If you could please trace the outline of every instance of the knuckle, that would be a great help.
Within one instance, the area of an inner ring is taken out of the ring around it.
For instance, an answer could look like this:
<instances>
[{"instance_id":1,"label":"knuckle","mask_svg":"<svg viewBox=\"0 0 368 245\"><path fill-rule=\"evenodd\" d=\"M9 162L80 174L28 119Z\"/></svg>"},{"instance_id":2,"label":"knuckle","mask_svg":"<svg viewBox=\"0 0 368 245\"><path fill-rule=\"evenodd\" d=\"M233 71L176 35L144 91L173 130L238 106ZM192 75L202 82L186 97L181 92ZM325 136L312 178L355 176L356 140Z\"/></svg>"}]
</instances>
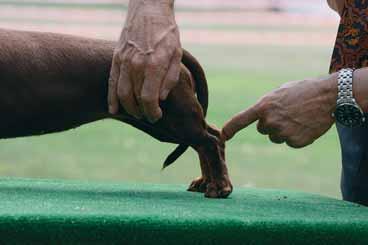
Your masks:
<instances>
[{"instance_id":1,"label":"knuckle","mask_svg":"<svg viewBox=\"0 0 368 245\"><path fill-rule=\"evenodd\" d=\"M268 133L267 132L266 128L263 123L262 120L259 120L257 124L257 130L259 133L264 135Z\"/></svg>"},{"instance_id":2,"label":"knuckle","mask_svg":"<svg viewBox=\"0 0 368 245\"><path fill-rule=\"evenodd\" d=\"M144 59L139 55L137 56L136 56L131 60L131 64L133 68L137 69L141 69L144 65Z\"/></svg>"},{"instance_id":3,"label":"knuckle","mask_svg":"<svg viewBox=\"0 0 368 245\"><path fill-rule=\"evenodd\" d=\"M276 129L280 127L279 126L277 122L275 122L271 116L267 116L263 118L264 125L265 127L270 128Z\"/></svg>"},{"instance_id":4,"label":"knuckle","mask_svg":"<svg viewBox=\"0 0 368 245\"><path fill-rule=\"evenodd\" d=\"M166 61L168 60L168 58L166 54L162 52L158 53L156 55L152 56L150 64L155 66L159 66L160 65Z\"/></svg>"},{"instance_id":5,"label":"knuckle","mask_svg":"<svg viewBox=\"0 0 368 245\"><path fill-rule=\"evenodd\" d=\"M292 148L299 149L304 147L307 145L301 144L300 143L293 146L295 147Z\"/></svg>"},{"instance_id":6,"label":"knuckle","mask_svg":"<svg viewBox=\"0 0 368 245\"><path fill-rule=\"evenodd\" d=\"M289 147L296 148L295 146L295 142L291 141L292 140L287 140L286 143Z\"/></svg>"},{"instance_id":7,"label":"knuckle","mask_svg":"<svg viewBox=\"0 0 368 245\"><path fill-rule=\"evenodd\" d=\"M282 138L278 137L280 136L274 135L269 135L269 137L270 141L274 143L279 144L283 142Z\"/></svg>"},{"instance_id":8,"label":"knuckle","mask_svg":"<svg viewBox=\"0 0 368 245\"><path fill-rule=\"evenodd\" d=\"M293 148L300 148L306 145L302 144L304 143L300 141L299 138L294 137L290 137L286 142L288 146L289 146Z\"/></svg>"},{"instance_id":9,"label":"knuckle","mask_svg":"<svg viewBox=\"0 0 368 245\"><path fill-rule=\"evenodd\" d=\"M183 50L180 48L175 48L172 53L172 56L175 62L176 62L182 59L183 54Z\"/></svg>"},{"instance_id":10,"label":"knuckle","mask_svg":"<svg viewBox=\"0 0 368 245\"><path fill-rule=\"evenodd\" d=\"M302 139L300 140L299 141L296 147L294 148L302 148L307 146L313 143L315 141L313 140Z\"/></svg>"},{"instance_id":11,"label":"knuckle","mask_svg":"<svg viewBox=\"0 0 368 245\"><path fill-rule=\"evenodd\" d=\"M284 130L280 130L280 132L278 134L279 137L286 139L288 139L289 134Z\"/></svg>"}]
</instances>

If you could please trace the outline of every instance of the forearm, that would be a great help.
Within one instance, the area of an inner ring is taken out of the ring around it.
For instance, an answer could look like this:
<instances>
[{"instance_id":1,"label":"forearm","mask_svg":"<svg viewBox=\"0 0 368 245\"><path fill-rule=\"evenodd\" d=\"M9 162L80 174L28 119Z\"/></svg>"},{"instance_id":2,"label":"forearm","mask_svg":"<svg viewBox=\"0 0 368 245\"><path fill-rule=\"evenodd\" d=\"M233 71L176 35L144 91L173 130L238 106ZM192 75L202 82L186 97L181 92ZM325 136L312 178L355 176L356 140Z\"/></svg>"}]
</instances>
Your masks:
<instances>
[{"instance_id":1,"label":"forearm","mask_svg":"<svg viewBox=\"0 0 368 245\"><path fill-rule=\"evenodd\" d=\"M176 23L174 13L174 0L131 0L129 3L127 15L123 31L120 38L119 43L127 42L126 38L137 39L133 42L137 44L141 41L140 46L146 49L150 49L150 45L153 42L157 42L157 34L164 32L175 27L176 27Z\"/></svg>"},{"instance_id":2,"label":"forearm","mask_svg":"<svg viewBox=\"0 0 368 245\"><path fill-rule=\"evenodd\" d=\"M128 22L132 20L136 16L139 11L140 15L142 13L146 16L162 16L172 18L174 17L174 0L144 0L146 1L140 0L132 0L129 2L127 20Z\"/></svg>"}]
</instances>

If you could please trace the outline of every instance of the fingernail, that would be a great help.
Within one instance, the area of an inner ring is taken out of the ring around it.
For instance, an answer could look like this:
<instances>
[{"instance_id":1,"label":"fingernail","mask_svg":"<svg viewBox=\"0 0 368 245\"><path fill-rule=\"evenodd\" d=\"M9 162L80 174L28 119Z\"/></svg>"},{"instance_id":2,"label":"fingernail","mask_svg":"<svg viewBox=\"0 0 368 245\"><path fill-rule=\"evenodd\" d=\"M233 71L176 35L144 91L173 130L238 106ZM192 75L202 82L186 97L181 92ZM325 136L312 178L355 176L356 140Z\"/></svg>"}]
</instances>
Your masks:
<instances>
[{"instance_id":1,"label":"fingernail","mask_svg":"<svg viewBox=\"0 0 368 245\"><path fill-rule=\"evenodd\" d=\"M168 96L169 92L168 90L164 90L164 92L163 90L160 96L161 101L162 100L166 100L167 96Z\"/></svg>"},{"instance_id":2,"label":"fingernail","mask_svg":"<svg viewBox=\"0 0 368 245\"><path fill-rule=\"evenodd\" d=\"M160 110L156 113L155 117L149 117L147 118L150 123L155 123L159 120L161 119L162 115L162 111Z\"/></svg>"},{"instance_id":3,"label":"fingernail","mask_svg":"<svg viewBox=\"0 0 368 245\"><path fill-rule=\"evenodd\" d=\"M109 113L114 114L118 113L117 112L117 111L114 106L110 105L109 108Z\"/></svg>"},{"instance_id":4,"label":"fingernail","mask_svg":"<svg viewBox=\"0 0 368 245\"><path fill-rule=\"evenodd\" d=\"M147 118L149 122L153 124L154 123L155 123L161 118L155 118L149 117Z\"/></svg>"},{"instance_id":5,"label":"fingernail","mask_svg":"<svg viewBox=\"0 0 368 245\"><path fill-rule=\"evenodd\" d=\"M142 119L142 115L140 114L134 114L133 116L137 119L139 120Z\"/></svg>"}]
</instances>

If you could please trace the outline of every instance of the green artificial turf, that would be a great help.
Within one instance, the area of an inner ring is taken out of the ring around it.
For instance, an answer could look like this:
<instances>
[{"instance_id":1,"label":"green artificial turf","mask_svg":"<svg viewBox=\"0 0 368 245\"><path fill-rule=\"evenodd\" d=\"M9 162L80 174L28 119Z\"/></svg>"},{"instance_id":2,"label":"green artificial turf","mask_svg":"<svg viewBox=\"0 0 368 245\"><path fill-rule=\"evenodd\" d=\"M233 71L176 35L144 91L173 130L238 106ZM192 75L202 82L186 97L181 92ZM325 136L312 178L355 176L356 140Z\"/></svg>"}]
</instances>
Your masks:
<instances>
[{"instance_id":1,"label":"green artificial turf","mask_svg":"<svg viewBox=\"0 0 368 245\"><path fill-rule=\"evenodd\" d=\"M368 244L368 208L330 198L309 194L277 190L255 189L245 189L237 188L229 199L205 199L202 194L186 192L184 185L112 184L64 181L20 179L0 179L0 244L89 244L93 243L104 244L275 244L345 244Z\"/></svg>"}]
</instances>

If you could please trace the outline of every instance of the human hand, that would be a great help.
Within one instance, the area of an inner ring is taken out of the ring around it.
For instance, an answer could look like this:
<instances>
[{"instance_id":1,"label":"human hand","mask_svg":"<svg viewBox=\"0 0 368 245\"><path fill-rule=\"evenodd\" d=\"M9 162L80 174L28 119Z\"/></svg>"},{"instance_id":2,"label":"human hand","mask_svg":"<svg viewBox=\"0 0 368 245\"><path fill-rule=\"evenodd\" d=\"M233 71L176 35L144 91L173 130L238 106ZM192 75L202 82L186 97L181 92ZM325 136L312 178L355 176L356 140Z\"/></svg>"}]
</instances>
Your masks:
<instances>
[{"instance_id":1,"label":"human hand","mask_svg":"<svg viewBox=\"0 0 368 245\"><path fill-rule=\"evenodd\" d=\"M173 6L173 0L151 0L141 1L131 0L129 4L128 14L124 28L117 46L114 52L112 66L110 74L108 95L109 113L116 114L119 109L119 104L130 114L138 118L145 116L150 122L154 122L162 117L162 111L159 105L159 100L165 100L171 90L176 84L179 78L182 53L178 28L175 21Z\"/></svg>"},{"instance_id":2,"label":"human hand","mask_svg":"<svg viewBox=\"0 0 368 245\"><path fill-rule=\"evenodd\" d=\"M345 3L345 0L327 0L327 2L330 8L334 10L341 16L342 16Z\"/></svg>"},{"instance_id":3,"label":"human hand","mask_svg":"<svg viewBox=\"0 0 368 245\"><path fill-rule=\"evenodd\" d=\"M280 144L286 142L290 147L299 148L309 145L326 132L327 132L334 122L332 115L336 106L337 90L337 74L334 74L325 79L318 79L290 82L271 92L262 97L257 103L246 110L236 115L226 123L222 130L222 138L229 141L237 132L258 120L257 128L258 132L265 135L269 135L270 140L275 143Z\"/></svg>"}]
</instances>

